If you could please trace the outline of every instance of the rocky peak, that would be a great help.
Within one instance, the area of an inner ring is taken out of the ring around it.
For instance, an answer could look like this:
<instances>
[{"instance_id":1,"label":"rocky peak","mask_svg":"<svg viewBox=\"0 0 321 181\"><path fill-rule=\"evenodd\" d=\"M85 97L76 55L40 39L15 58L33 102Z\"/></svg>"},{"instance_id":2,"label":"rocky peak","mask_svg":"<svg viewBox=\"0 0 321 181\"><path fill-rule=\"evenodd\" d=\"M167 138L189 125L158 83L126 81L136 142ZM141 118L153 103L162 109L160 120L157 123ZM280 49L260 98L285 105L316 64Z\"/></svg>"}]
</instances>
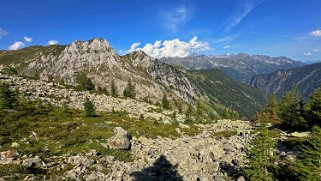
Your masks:
<instances>
[{"instance_id":1,"label":"rocky peak","mask_svg":"<svg viewBox=\"0 0 321 181\"><path fill-rule=\"evenodd\" d=\"M128 62L129 60L133 66L137 67L141 67L146 68L152 65L156 60L145 53L146 52L140 51L135 51L133 52L128 54L124 56L125 60L127 56L127 58Z\"/></svg>"},{"instance_id":2,"label":"rocky peak","mask_svg":"<svg viewBox=\"0 0 321 181\"><path fill-rule=\"evenodd\" d=\"M106 52L113 50L111 51L116 54L112 48L107 40L100 38L96 38L91 40L83 41L77 40L72 43L66 47L65 51L70 52L91 53Z\"/></svg>"}]
</instances>

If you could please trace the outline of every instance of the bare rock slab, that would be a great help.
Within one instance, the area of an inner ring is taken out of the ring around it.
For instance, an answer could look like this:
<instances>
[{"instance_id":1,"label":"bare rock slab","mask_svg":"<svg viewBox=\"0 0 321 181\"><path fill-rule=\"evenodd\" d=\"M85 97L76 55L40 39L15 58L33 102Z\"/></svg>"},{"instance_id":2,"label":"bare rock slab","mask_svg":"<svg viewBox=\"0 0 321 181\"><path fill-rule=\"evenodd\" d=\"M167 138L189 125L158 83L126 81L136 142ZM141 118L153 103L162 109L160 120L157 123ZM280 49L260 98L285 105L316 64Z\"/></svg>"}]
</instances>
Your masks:
<instances>
[{"instance_id":1,"label":"bare rock slab","mask_svg":"<svg viewBox=\"0 0 321 181\"><path fill-rule=\"evenodd\" d=\"M112 149L119 150L129 150L131 147L131 136L127 131L120 127L115 127L114 129L115 133L116 134L109 139L108 138L107 146Z\"/></svg>"}]
</instances>

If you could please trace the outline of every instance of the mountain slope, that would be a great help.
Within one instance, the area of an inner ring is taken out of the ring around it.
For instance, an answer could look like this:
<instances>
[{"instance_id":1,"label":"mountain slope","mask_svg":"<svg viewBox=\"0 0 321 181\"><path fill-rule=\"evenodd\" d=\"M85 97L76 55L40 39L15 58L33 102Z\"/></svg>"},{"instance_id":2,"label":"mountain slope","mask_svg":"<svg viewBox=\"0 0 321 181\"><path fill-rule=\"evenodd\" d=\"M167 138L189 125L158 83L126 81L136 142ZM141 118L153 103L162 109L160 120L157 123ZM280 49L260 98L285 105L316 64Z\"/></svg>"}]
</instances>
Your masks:
<instances>
[{"instance_id":1,"label":"mountain slope","mask_svg":"<svg viewBox=\"0 0 321 181\"><path fill-rule=\"evenodd\" d=\"M168 57L166 58L162 58L161 61L170 64L175 64L190 70L201 70L214 68L218 68L233 79L248 83L254 75L261 73L270 73L279 70L292 68L301 66L305 65L302 62L294 61L286 57L272 57L260 55L255 55L251 56L247 54L241 53L240 54L234 55L208 56L194 56L183 58L172 58Z\"/></svg>"},{"instance_id":2,"label":"mountain slope","mask_svg":"<svg viewBox=\"0 0 321 181\"><path fill-rule=\"evenodd\" d=\"M251 86L262 90L265 94L269 94L276 93L278 97L282 96L285 92L290 90L292 86L297 86L298 90L302 95L305 100L309 97L314 90L321 85L321 63L314 64L308 65L301 67L288 70L279 71L269 74L264 74L258 75L253 78L250 83Z\"/></svg>"},{"instance_id":3,"label":"mountain slope","mask_svg":"<svg viewBox=\"0 0 321 181\"><path fill-rule=\"evenodd\" d=\"M252 116L261 109L262 105L264 105L265 101L265 96L259 90L252 88L246 84L235 81L230 78L217 69L213 69L209 70L198 70L190 71L191 76L204 91L211 101L208 102L218 102L226 106L232 110L234 110L240 113L240 115L250 118Z\"/></svg>"},{"instance_id":4,"label":"mountain slope","mask_svg":"<svg viewBox=\"0 0 321 181\"><path fill-rule=\"evenodd\" d=\"M141 51L131 53L120 57L109 44L106 40L100 38L87 41L76 41L66 46L49 46L45 47L39 46L28 47L17 51L5 51L0 54L0 70L5 71L10 67L10 72L21 76L48 81L52 81L73 86L77 86L76 77L81 72L85 72L95 85L110 90L112 80L118 88L118 94L121 95L129 80L135 85L136 98L140 100L150 100L154 102L160 102L164 94L168 95L169 100L179 100L187 103L192 102L194 105L198 99L202 100L205 104L210 105L214 108L214 111L219 112L226 107L237 109L229 102L225 102L220 98L220 94L215 95L210 92L217 92L224 89L215 90L216 86L208 91L203 88L194 77L191 73L182 68L164 63L147 55ZM233 82L238 87L237 90L243 90L234 92L238 96L242 97L245 88ZM213 80L227 79L221 75L211 74ZM250 95L245 103L252 104L253 99ZM225 90L229 90L231 84L222 84ZM246 112L241 112L240 114L247 117L252 110ZM258 99L253 102L261 102ZM254 106L247 106L252 108Z\"/></svg>"}]
</instances>

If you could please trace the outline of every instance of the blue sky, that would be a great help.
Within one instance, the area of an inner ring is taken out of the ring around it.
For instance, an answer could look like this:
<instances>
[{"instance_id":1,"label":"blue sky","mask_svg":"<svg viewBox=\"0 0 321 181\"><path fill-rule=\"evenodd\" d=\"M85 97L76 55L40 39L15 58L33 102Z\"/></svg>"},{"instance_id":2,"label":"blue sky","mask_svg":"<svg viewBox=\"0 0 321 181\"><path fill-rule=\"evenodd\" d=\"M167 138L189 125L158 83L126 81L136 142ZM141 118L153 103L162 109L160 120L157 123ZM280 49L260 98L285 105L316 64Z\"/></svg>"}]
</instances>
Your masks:
<instances>
[{"instance_id":1,"label":"blue sky","mask_svg":"<svg viewBox=\"0 0 321 181\"><path fill-rule=\"evenodd\" d=\"M51 43L68 44L77 39L85 40L97 37L106 38L118 53L125 53L129 51L141 49L156 57L176 55L177 56L187 56L194 52L209 54L221 54L245 52L251 54L262 54L274 56L284 55L296 60L304 61L321 60L321 0L315 0L176 0L63 0L54 0L50 1L38 0L2 0L0 7L0 49L14 49L34 45L47 45Z\"/></svg>"}]
</instances>

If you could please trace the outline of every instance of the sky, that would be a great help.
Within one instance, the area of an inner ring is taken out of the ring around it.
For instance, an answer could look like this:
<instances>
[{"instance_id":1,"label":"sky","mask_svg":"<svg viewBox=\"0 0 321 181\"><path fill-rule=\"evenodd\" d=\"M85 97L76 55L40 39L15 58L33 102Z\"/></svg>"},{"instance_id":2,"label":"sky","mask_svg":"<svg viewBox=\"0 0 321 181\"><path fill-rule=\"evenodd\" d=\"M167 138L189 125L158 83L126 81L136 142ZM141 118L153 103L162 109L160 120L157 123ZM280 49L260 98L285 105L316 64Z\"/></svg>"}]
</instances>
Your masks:
<instances>
[{"instance_id":1,"label":"sky","mask_svg":"<svg viewBox=\"0 0 321 181\"><path fill-rule=\"evenodd\" d=\"M236 54L242 52L250 54L260 54L272 56L285 56L299 61L308 62L321 60L321 0L53 0L49 1L39 0L2 0L0 4L0 50L16 50L27 46L40 45L46 46L56 44L66 45L76 40L86 40L98 37L107 39L113 48L120 54L125 54L132 51L141 50L156 58L167 56L185 57L194 53L210 55L227 54Z\"/></svg>"}]
</instances>

